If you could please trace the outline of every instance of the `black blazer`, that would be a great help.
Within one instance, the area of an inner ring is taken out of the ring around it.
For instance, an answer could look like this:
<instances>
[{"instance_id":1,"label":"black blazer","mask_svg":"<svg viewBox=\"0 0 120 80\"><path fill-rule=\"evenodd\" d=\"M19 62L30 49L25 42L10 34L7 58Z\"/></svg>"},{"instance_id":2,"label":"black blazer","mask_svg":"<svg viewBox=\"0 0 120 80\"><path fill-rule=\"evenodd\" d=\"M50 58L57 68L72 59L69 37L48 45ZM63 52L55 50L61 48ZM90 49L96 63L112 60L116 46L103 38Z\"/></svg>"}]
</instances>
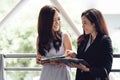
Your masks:
<instances>
[{"instance_id":1,"label":"black blazer","mask_svg":"<svg viewBox=\"0 0 120 80\"><path fill-rule=\"evenodd\" d=\"M111 70L113 58L113 52L112 45L110 37L106 35L98 34L95 39L93 43L89 46L87 50L85 51L86 46L89 39L89 35L86 39L87 39L86 41L82 41L80 45L81 46L78 46L77 54L77 58L82 59L83 59L88 62L90 66L89 69L90 67L90 72L84 72L79 69L77 69L76 76L76 80L96 80L96 78L101 78L100 80L104 80L106 79L102 79L103 78L106 78L107 77L106 72L108 75Z\"/></svg>"}]
</instances>

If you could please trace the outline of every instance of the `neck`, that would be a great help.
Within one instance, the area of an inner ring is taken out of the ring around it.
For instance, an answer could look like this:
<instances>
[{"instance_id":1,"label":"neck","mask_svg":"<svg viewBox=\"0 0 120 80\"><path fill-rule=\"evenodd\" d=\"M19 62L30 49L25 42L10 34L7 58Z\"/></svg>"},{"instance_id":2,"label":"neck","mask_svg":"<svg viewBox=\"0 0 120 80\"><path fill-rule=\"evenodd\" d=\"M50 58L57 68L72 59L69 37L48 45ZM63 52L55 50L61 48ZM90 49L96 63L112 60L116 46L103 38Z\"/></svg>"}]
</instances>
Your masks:
<instances>
[{"instance_id":1,"label":"neck","mask_svg":"<svg viewBox=\"0 0 120 80\"><path fill-rule=\"evenodd\" d=\"M95 39L97 35L97 32L93 32L95 33L91 33L91 41L92 43Z\"/></svg>"}]
</instances>

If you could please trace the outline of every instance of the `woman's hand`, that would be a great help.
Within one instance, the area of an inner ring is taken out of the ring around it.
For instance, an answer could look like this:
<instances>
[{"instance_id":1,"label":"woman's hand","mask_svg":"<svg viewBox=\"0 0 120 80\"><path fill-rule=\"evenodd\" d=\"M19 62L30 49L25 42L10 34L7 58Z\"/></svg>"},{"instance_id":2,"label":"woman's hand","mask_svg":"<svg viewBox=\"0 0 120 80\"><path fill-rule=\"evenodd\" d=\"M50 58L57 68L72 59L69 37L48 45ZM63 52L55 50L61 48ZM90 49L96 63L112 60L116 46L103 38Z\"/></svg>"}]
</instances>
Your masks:
<instances>
[{"instance_id":1,"label":"woman's hand","mask_svg":"<svg viewBox=\"0 0 120 80\"><path fill-rule=\"evenodd\" d=\"M44 58L44 56L42 56L38 54L37 53L36 59L36 63L39 64L43 65L49 63L47 61L45 62L46 61L41 61L42 58Z\"/></svg>"},{"instance_id":2,"label":"woman's hand","mask_svg":"<svg viewBox=\"0 0 120 80\"><path fill-rule=\"evenodd\" d=\"M50 60L50 64L54 65L65 66L65 64L60 62L61 61L55 60Z\"/></svg>"},{"instance_id":3,"label":"woman's hand","mask_svg":"<svg viewBox=\"0 0 120 80\"><path fill-rule=\"evenodd\" d=\"M66 57L71 58L75 58L76 56L76 52L75 52L71 50L66 50L65 55Z\"/></svg>"},{"instance_id":4,"label":"woman's hand","mask_svg":"<svg viewBox=\"0 0 120 80\"><path fill-rule=\"evenodd\" d=\"M54 60L42 61L41 59L45 57L38 54L36 57L36 62L37 64L46 65L51 64L52 65L56 65L65 66L65 64L58 61L59 60Z\"/></svg>"},{"instance_id":5,"label":"woman's hand","mask_svg":"<svg viewBox=\"0 0 120 80\"><path fill-rule=\"evenodd\" d=\"M84 65L80 63L81 64L70 63L69 66L71 67L75 67L79 69L80 69L85 72L89 72L91 70L89 68Z\"/></svg>"}]
</instances>

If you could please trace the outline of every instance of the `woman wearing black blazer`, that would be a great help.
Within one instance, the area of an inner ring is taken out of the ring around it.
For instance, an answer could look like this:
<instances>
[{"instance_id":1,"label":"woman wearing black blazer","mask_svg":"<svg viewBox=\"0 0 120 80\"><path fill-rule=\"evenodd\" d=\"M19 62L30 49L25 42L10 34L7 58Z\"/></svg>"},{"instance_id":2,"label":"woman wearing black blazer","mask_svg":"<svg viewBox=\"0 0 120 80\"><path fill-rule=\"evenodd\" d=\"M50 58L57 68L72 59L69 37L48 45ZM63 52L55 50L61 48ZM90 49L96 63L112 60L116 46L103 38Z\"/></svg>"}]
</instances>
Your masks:
<instances>
[{"instance_id":1,"label":"woman wearing black blazer","mask_svg":"<svg viewBox=\"0 0 120 80\"><path fill-rule=\"evenodd\" d=\"M113 52L111 40L109 36L106 24L103 16L101 12L96 9L90 9L85 11L84 11L81 16L82 22L82 27L84 32L83 34L79 36L78 41L78 46L77 53L76 57L80 59L83 59L88 62L89 66L86 66L82 64L77 64L71 63L72 68L73 67L77 67L76 78L75 80L109 80L108 77L109 74L111 70L113 58ZM68 52L68 54L72 53L70 52ZM71 55L73 56L73 54Z\"/></svg>"}]
</instances>

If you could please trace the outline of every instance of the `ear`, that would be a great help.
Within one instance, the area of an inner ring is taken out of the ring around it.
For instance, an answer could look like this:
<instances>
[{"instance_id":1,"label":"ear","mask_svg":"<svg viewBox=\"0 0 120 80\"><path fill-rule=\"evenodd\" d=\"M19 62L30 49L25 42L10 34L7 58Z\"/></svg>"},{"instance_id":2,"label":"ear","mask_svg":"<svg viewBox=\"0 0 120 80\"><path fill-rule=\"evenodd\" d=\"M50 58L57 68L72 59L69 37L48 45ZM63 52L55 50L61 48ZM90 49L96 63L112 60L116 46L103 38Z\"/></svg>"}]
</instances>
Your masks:
<instances>
[{"instance_id":1,"label":"ear","mask_svg":"<svg viewBox=\"0 0 120 80\"><path fill-rule=\"evenodd\" d=\"M95 27L95 23L92 23L93 27Z\"/></svg>"},{"instance_id":2,"label":"ear","mask_svg":"<svg viewBox=\"0 0 120 80\"><path fill-rule=\"evenodd\" d=\"M92 24L94 29L96 30L95 23Z\"/></svg>"}]
</instances>

